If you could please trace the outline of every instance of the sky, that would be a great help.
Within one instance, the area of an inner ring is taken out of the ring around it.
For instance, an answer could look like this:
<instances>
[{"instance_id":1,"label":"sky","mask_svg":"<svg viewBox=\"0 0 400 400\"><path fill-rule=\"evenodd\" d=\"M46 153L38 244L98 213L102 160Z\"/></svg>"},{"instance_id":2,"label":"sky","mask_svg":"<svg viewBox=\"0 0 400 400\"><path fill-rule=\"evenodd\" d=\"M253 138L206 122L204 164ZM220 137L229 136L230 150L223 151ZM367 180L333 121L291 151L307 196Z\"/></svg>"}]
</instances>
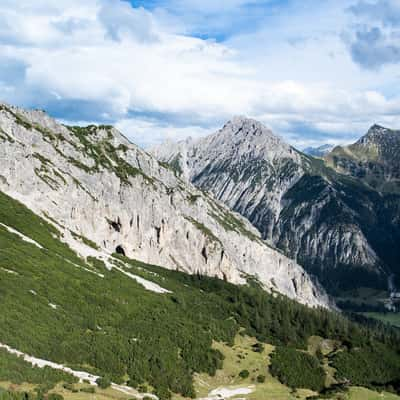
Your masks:
<instances>
[{"instance_id":1,"label":"sky","mask_svg":"<svg viewBox=\"0 0 400 400\"><path fill-rule=\"evenodd\" d=\"M189 136L198 137L214 132L233 116L241 115L258 119L298 148L323 144L350 143L362 135L375 123L394 128L400 128L400 0L71 0L0 0L0 100L23 107L44 109L53 117L70 124L106 123L115 125L134 142L144 147L158 145L167 139L180 140Z\"/></svg>"}]
</instances>

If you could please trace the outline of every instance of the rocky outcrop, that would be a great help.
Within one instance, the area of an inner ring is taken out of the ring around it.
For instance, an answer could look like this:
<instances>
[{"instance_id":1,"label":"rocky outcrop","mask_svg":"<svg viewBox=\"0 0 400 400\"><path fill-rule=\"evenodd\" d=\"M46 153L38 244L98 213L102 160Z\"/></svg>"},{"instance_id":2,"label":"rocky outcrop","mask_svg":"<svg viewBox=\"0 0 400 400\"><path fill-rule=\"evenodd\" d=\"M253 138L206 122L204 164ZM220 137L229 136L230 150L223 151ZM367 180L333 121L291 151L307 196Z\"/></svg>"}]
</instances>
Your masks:
<instances>
[{"instance_id":1,"label":"rocky outcrop","mask_svg":"<svg viewBox=\"0 0 400 400\"><path fill-rule=\"evenodd\" d=\"M183 271L214 276L236 283L244 283L248 275L256 277L266 289L278 291L301 302L314 306L326 306L329 302L324 292L299 265L261 240L259 232L240 216L233 213L226 207L179 178L178 173L128 141L125 137L111 126L70 127L61 125L41 111L28 111L6 105L0 105L0 157L2 161L0 171L0 190L17 199L39 214L58 226L66 238L72 236L91 246L97 246L108 253L117 252L145 262Z\"/></svg>"}]
</instances>

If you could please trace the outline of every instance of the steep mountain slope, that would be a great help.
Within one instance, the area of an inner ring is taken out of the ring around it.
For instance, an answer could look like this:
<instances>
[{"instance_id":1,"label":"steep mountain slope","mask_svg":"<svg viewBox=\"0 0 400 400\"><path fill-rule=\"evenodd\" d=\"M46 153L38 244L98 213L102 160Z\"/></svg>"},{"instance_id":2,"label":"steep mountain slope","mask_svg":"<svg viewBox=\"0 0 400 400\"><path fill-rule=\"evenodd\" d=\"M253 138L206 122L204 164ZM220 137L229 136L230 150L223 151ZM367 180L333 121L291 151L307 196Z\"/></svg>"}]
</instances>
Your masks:
<instances>
[{"instance_id":1,"label":"steep mountain slope","mask_svg":"<svg viewBox=\"0 0 400 400\"><path fill-rule=\"evenodd\" d=\"M234 210L247 217L262 233L264 238L270 238L274 223L281 210L281 199L285 192L299 180L303 173L301 154L288 145L257 121L240 117L236 117L216 133L198 141L188 141L179 143L177 147L172 145L163 145L153 150L153 154L159 159L167 162L181 170L183 176L200 188L212 192L216 198L222 201Z\"/></svg>"},{"instance_id":2,"label":"steep mountain slope","mask_svg":"<svg viewBox=\"0 0 400 400\"><path fill-rule=\"evenodd\" d=\"M375 125L369 129L368 133L355 143L349 146L338 146L326 155L327 163L341 173L347 174L362 180L373 188L383 192L393 192L400 193L400 131L391 130L378 125Z\"/></svg>"},{"instance_id":3,"label":"steep mountain slope","mask_svg":"<svg viewBox=\"0 0 400 400\"><path fill-rule=\"evenodd\" d=\"M180 143L174 148L171 144L152 150L160 160L168 162L198 187L211 193L230 207L249 219L260 231L265 239L282 249L289 256L297 259L306 269L318 275L320 279L331 291L366 286L386 288L388 276L392 273L399 275L399 265L400 253L395 244L400 239L399 218L399 198L395 195L382 195L353 178L342 175L329 168L321 161L305 155L288 145L257 121L243 118L235 118L224 126L219 132L197 141Z\"/></svg>"},{"instance_id":4,"label":"steep mountain slope","mask_svg":"<svg viewBox=\"0 0 400 400\"><path fill-rule=\"evenodd\" d=\"M0 114L1 148L0 189L22 202L36 212L54 223L63 233L63 240L74 245L76 250L86 257L101 248L109 253L117 252L145 262L188 272L220 277L235 283L245 283L247 275L255 276L268 290L274 289L300 301L312 305L327 305L328 301L323 291L313 283L301 267L262 241L258 233L247 221L231 212L225 207L181 180L169 169L131 143L111 126L67 127L59 124L40 111L26 111L2 104ZM81 242L93 242L94 249L76 247L73 238L81 238Z\"/></svg>"},{"instance_id":5,"label":"steep mountain slope","mask_svg":"<svg viewBox=\"0 0 400 400\"><path fill-rule=\"evenodd\" d=\"M329 181L322 176L305 174L285 195L283 199L286 203L275 226L274 235L275 243L305 265L309 271L316 273L327 287L334 291L341 289L352 289L364 286L386 289L388 285L387 280L392 273L399 277L398 260L400 255L396 245L400 237L400 231L397 223L399 216L399 196L384 196L350 180L337 176Z\"/></svg>"},{"instance_id":6,"label":"steep mountain slope","mask_svg":"<svg viewBox=\"0 0 400 400\"><path fill-rule=\"evenodd\" d=\"M333 150L333 149L335 146L329 144L325 144L317 147L308 147L303 150L303 153L315 157L323 157L328 153Z\"/></svg>"},{"instance_id":7,"label":"steep mountain slope","mask_svg":"<svg viewBox=\"0 0 400 400\"><path fill-rule=\"evenodd\" d=\"M225 281L172 271L100 251L85 260L63 242L63 231L33 213L19 202L0 192L0 393L4 383L13 390L19 387L10 383L29 383L36 386L30 396L10 398L21 400L61 399L46 395L49 390L63 393L66 399L104 398L125 400L134 398L159 400L190 398L206 393L208 400L244 393L248 400L290 398L294 388L309 388L314 392L299 390L295 398L303 399L332 384L325 385L324 363L333 362L337 372L333 382L346 382L350 376L355 385L400 388L396 382L400 378L399 333L384 326L370 327L351 322L340 314L323 309L312 309L279 295L266 293L254 281L244 286L233 285ZM114 383L110 389L103 391L96 387L97 376ZM268 373L268 367L274 376L289 384L290 388L281 384ZM324 349L324 359L314 356L319 348ZM81 237L71 239L71 245L79 246ZM89 381L79 385L77 377ZM260 375L269 377L264 383ZM33 368L32 363L45 368ZM91 247L89 242L81 247ZM59 381L62 385L52 388ZM327 343L332 349L327 352Z\"/></svg>"}]
</instances>

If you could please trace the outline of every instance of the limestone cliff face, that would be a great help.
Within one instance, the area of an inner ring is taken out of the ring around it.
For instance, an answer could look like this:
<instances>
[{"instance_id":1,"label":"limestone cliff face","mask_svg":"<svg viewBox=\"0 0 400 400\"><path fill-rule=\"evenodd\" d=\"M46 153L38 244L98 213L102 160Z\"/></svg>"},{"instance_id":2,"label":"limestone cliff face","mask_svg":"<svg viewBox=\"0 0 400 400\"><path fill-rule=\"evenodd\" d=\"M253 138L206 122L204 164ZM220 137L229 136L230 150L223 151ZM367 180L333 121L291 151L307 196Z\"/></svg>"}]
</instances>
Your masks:
<instances>
[{"instance_id":1,"label":"limestone cliff face","mask_svg":"<svg viewBox=\"0 0 400 400\"><path fill-rule=\"evenodd\" d=\"M273 238L278 247L285 249L285 253L294 258L311 272L319 276L322 283L331 290L342 289L350 289L363 286L370 287L380 286L385 289L387 274L387 265L376 251L381 249L371 233L374 226L379 226L380 213L375 210L376 206L382 199L376 194L363 190L359 192L350 185L335 181L330 182L320 176L311 176L306 174L284 196L285 205L274 228Z\"/></svg>"},{"instance_id":2,"label":"limestone cliff face","mask_svg":"<svg viewBox=\"0 0 400 400\"><path fill-rule=\"evenodd\" d=\"M231 208L244 216L261 232L264 239L283 250L288 256L295 259L310 272L319 276L322 282L332 289L363 286L361 285L385 287L388 270L396 271L399 254L392 250L396 241L400 236L400 231L396 224L396 199L388 198L365 185L355 177L348 177L328 167L324 161L305 155L290 146L257 121L244 118L235 118L216 133L205 138L161 146L151 151L157 158L171 164L180 174L198 187L211 193Z\"/></svg>"},{"instance_id":3,"label":"limestone cliff face","mask_svg":"<svg viewBox=\"0 0 400 400\"><path fill-rule=\"evenodd\" d=\"M273 227L277 220L282 207L282 197L291 186L298 181L303 174L301 154L287 144L260 123L254 120L240 117L236 117L230 121L218 132L205 138L195 141L180 142L175 147L171 144L153 149L153 154L159 159L176 166L177 170L182 172L183 177L189 180L197 187L212 192L215 197L222 201L232 209L248 218L262 233L265 239L271 239Z\"/></svg>"},{"instance_id":4,"label":"limestone cliff face","mask_svg":"<svg viewBox=\"0 0 400 400\"><path fill-rule=\"evenodd\" d=\"M262 241L259 232L245 220L211 197L198 190L177 176L176 172L128 141L121 133L109 126L91 126L84 128L63 126L40 111L28 111L6 105L0 105L0 189L23 203L58 226L66 237L70 235L95 242L103 250L111 253L117 251L135 259L173 269L219 277L235 283L244 283L247 275L255 276L268 290L276 290L305 304L327 306L329 301L325 293L298 264Z\"/></svg>"}]
</instances>

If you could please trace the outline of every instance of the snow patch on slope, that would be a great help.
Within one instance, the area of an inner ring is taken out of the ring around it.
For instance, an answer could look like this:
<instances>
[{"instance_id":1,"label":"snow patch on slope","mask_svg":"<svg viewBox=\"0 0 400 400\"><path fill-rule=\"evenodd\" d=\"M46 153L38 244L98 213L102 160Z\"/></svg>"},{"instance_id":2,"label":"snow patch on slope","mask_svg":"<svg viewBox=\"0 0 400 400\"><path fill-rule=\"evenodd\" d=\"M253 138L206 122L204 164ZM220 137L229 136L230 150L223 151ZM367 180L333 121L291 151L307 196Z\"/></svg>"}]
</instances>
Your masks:
<instances>
[{"instance_id":1,"label":"snow patch on slope","mask_svg":"<svg viewBox=\"0 0 400 400\"><path fill-rule=\"evenodd\" d=\"M42 246L38 243L32 239L26 236L20 232L13 228L6 225L2 223L0 223L0 225L4 227L6 229L11 233L15 234L21 238L23 240L36 246L41 249L43 249L43 246Z\"/></svg>"},{"instance_id":2,"label":"snow patch on slope","mask_svg":"<svg viewBox=\"0 0 400 400\"><path fill-rule=\"evenodd\" d=\"M228 399L235 396L241 395L245 395L249 394L253 392L254 388L253 386L249 386L251 387L235 388L223 388L225 387L215 389L211 391L208 395L208 397L200 399L201 400L215 400Z\"/></svg>"},{"instance_id":3,"label":"snow patch on slope","mask_svg":"<svg viewBox=\"0 0 400 400\"><path fill-rule=\"evenodd\" d=\"M2 269L2 271L12 275L20 275L17 272L12 270L8 269L1 267L3 268L0 268L1 271Z\"/></svg>"},{"instance_id":4,"label":"snow patch on slope","mask_svg":"<svg viewBox=\"0 0 400 400\"><path fill-rule=\"evenodd\" d=\"M72 236L70 230L66 229L62 231L61 240L70 246L72 249L85 258L89 257L93 257L103 261L107 269L111 271L114 268L118 270L130 278L133 279L143 286L147 290L160 294L171 293L169 290L163 288L155 283L128 272L116 266L112 261L116 259L111 256L110 252L102 248L95 249L76 239ZM104 278L104 274L102 274L66 260L68 262L76 267L99 276L100 278ZM57 229L61 229L58 225Z\"/></svg>"},{"instance_id":5,"label":"snow patch on slope","mask_svg":"<svg viewBox=\"0 0 400 400\"><path fill-rule=\"evenodd\" d=\"M163 288L157 284L153 282L147 280L143 278L133 274L126 271L121 268L114 266L114 268L130 278L136 281L148 290L157 293L161 294L172 293L172 292L168 290Z\"/></svg>"},{"instance_id":6,"label":"snow patch on slope","mask_svg":"<svg viewBox=\"0 0 400 400\"><path fill-rule=\"evenodd\" d=\"M100 377L95 375L88 373L84 371L77 371L65 366L64 365L49 361L31 356L10 347L10 346L0 343L0 348L5 350L11 354L13 354L23 358L27 362L34 366L41 368L49 367L53 369L60 370L69 374L79 379L80 382L86 381L92 385L97 386L96 380ZM158 397L154 395L146 393L141 394L132 388L123 385L119 385L112 383L111 387L116 390L121 392L135 397L136 398L141 399L147 396L155 400L158 400Z\"/></svg>"}]
</instances>

